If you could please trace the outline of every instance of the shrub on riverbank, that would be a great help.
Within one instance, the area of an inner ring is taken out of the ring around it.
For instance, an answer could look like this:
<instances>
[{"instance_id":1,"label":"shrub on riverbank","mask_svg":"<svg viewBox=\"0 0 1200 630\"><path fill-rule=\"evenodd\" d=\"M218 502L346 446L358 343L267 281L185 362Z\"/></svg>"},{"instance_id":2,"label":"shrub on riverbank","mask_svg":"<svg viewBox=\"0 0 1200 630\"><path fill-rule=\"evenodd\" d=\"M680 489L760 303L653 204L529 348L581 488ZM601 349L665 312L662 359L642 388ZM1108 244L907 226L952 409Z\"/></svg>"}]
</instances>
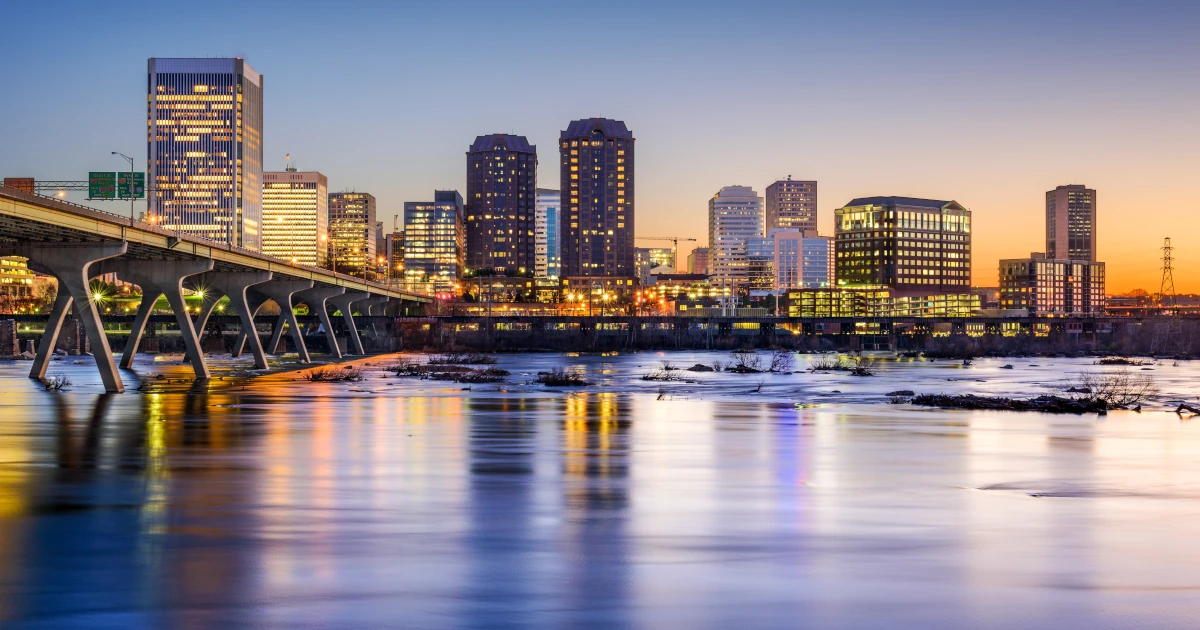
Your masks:
<instances>
[{"instance_id":1,"label":"shrub on riverbank","mask_svg":"<svg viewBox=\"0 0 1200 630\"><path fill-rule=\"evenodd\" d=\"M584 386L589 385L582 372L560 368L554 368L549 372L538 372L536 381L548 386Z\"/></svg>"},{"instance_id":2,"label":"shrub on riverbank","mask_svg":"<svg viewBox=\"0 0 1200 630\"><path fill-rule=\"evenodd\" d=\"M340 369L332 367L326 367L310 370L302 374L302 378L310 382L352 382L364 380L361 370L353 366L346 366Z\"/></svg>"}]
</instances>

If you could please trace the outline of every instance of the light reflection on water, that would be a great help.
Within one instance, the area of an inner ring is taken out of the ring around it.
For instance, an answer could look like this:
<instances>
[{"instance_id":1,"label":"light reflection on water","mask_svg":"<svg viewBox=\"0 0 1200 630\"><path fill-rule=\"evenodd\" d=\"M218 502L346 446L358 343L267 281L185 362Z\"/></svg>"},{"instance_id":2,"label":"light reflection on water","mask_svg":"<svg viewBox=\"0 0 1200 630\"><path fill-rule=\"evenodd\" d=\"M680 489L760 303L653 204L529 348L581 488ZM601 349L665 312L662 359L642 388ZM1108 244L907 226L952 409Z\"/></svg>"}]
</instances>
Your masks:
<instances>
[{"instance_id":1,"label":"light reflection on water","mask_svg":"<svg viewBox=\"0 0 1200 630\"><path fill-rule=\"evenodd\" d=\"M634 627L1195 628L1200 587L1200 426L1164 412L1114 413L1106 417L938 411L849 401L903 385L922 390L966 386L994 392L1037 387L1036 367L1016 375L984 362L961 381L944 380L960 366L899 364L873 381L811 375L771 376L762 395L749 395L746 377L707 374L699 385L674 384L666 399L636 377L657 365L656 355L570 358L604 379L596 388L549 392L518 377L501 388L370 377L361 384L314 384L274 377L236 387L217 384L117 395L93 394L82 365L79 392L51 395L19 375L20 363L0 366L0 623L7 627ZM1200 368L1163 366L1164 400L1184 396ZM501 367L526 375L564 360L546 354L502 358ZM843 402L799 409L790 402L828 399L836 388ZM1088 369L1084 362L1060 362L1045 373ZM703 357L680 354L675 362L687 366Z\"/></svg>"}]
</instances>

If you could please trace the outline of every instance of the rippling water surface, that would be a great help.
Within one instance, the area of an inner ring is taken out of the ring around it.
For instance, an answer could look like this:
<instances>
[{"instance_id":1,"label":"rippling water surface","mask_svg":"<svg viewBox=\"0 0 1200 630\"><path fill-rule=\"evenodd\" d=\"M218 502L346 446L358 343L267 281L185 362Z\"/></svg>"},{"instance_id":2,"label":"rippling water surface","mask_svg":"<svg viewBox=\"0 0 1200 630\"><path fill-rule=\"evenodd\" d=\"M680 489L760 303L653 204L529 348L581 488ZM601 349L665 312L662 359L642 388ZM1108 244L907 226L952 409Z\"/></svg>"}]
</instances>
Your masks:
<instances>
[{"instance_id":1,"label":"rippling water surface","mask_svg":"<svg viewBox=\"0 0 1200 630\"><path fill-rule=\"evenodd\" d=\"M216 360L216 379L202 386L180 380L187 368L168 360L138 362L125 395L102 395L93 365L66 359L50 368L75 382L69 393L48 393L23 376L29 363L0 363L0 626L8 628L472 628L771 628L1195 628L1200 626L1200 424L1167 411L1177 399L1196 403L1200 365L1149 365L1163 393L1141 413L1115 412L1103 417L934 410L885 404L889 390L1031 396L1059 389L1077 373L1101 369L1084 359L980 360L972 364L889 361L871 378L806 373L757 375L686 373L696 383L639 381L665 359L681 367L729 358L716 352L610 356L502 355L499 366L514 373L507 384L471 386L391 377L379 369L395 359L371 358L363 382L312 384L284 371L246 381L243 363ZM531 384L535 372L556 366L585 368L593 385L568 391Z\"/></svg>"}]
</instances>

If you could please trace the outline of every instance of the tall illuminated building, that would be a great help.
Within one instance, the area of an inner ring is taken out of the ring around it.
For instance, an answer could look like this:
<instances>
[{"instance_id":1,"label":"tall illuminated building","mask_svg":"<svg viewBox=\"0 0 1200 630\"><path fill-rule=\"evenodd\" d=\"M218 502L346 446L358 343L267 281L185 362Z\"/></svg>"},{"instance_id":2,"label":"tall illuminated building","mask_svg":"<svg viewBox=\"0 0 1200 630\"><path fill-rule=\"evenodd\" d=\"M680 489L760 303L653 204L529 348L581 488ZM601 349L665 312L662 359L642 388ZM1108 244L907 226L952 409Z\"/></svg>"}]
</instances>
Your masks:
<instances>
[{"instance_id":1,"label":"tall illuminated building","mask_svg":"<svg viewBox=\"0 0 1200 630\"><path fill-rule=\"evenodd\" d=\"M536 263L535 248L535 199L537 160L536 149L524 136L495 134L477 137L467 152L467 195L465 208L467 233L467 266L472 269L488 269L504 272L533 275Z\"/></svg>"},{"instance_id":2,"label":"tall illuminated building","mask_svg":"<svg viewBox=\"0 0 1200 630\"><path fill-rule=\"evenodd\" d=\"M433 202L404 202L404 237L403 247L405 280L412 282L432 282L437 292L455 292L464 269L466 237L463 197L455 190L435 191Z\"/></svg>"},{"instance_id":3,"label":"tall illuminated building","mask_svg":"<svg viewBox=\"0 0 1200 630\"><path fill-rule=\"evenodd\" d=\"M559 190L537 188L535 196L535 276L540 277L557 278L561 275L560 236L561 196Z\"/></svg>"},{"instance_id":4,"label":"tall illuminated building","mask_svg":"<svg viewBox=\"0 0 1200 630\"><path fill-rule=\"evenodd\" d=\"M330 254L332 258L331 268L340 273L366 278L369 271L373 274L377 266L376 257L376 199L372 194L355 192L329 193L328 197L330 236Z\"/></svg>"},{"instance_id":5,"label":"tall illuminated building","mask_svg":"<svg viewBox=\"0 0 1200 630\"><path fill-rule=\"evenodd\" d=\"M726 186L709 200L709 271L713 282L724 287L736 288L745 285L749 281L748 239L761 239L764 233L763 199L750 187L740 186Z\"/></svg>"},{"instance_id":6,"label":"tall illuminated building","mask_svg":"<svg viewBox=\"0 0 1200 630\"><path fill-rule=\"evenodd\" d=\"M300 172L290 168L283 172L264 172L262 197L263 211L262 238L262 253L296 264L317 267L327 267L329 220L327 177L319 172Z\"/></svg>"},{"instance_id":7,"label":"tall illuminated building","mask_svg":"<svg viewBox=\"0 0 1200 630\"><path fill-rule=\"evenodd\" d=\"M942 293L968 293L971 276L971 211L955 201L948 201L889 196L857 198L835 211L836 282L839 287L885 288L929 294Z\"/></svg>"},{"instance_id":8,"label":"tall illuminated building","mask_svg":"<svg viewBox=\"0 0 1200 630\"><path fill-rule=\"evenodd\" d=\"M1083 185L1064 185L1046 193L1046 258L1052 260L1072 260L1097 261L1096 234L1096 224L1097 214L1096 191Z\"/></svg>"},{"instance_id":9,"label":"tall illuminated building","mask_svg":"<svg viewBox=\"0 0 1200 630\"><path fill-rule=\"evenodd\" d=\"M252 250L261 250L263 147L263 77L242 59L170 58L148 59L148 187L150 220L170 230Z\"/></svg>"},{"instance_id":10,"label":"tall illuminated building","mask_svg":"<svg viewBox=\"0 0 1200 630\"><path fill-rule=\"evenodd\" d=\"M634 239L635 217L635 182L634 137L623 121L592 118L573 121L560 134L560 180L563 230L562 245L563 276L585 279L613 279L605 284L625 284L631 286L636 276Z\"/></svg>"},{"instance_id":11,"label":"tall illuminated building","mask_svg":"<svg viewBox=\"0 0 1200 630\"><path fill-rule=\"evenodd\" d=\"M790 229L801 230L811 237L817 234L817 182L789 179L777 181L767 187L765 196L766 206L766 223L765 228L767 232L774 229Z\"/></svg>"}]
</instances>

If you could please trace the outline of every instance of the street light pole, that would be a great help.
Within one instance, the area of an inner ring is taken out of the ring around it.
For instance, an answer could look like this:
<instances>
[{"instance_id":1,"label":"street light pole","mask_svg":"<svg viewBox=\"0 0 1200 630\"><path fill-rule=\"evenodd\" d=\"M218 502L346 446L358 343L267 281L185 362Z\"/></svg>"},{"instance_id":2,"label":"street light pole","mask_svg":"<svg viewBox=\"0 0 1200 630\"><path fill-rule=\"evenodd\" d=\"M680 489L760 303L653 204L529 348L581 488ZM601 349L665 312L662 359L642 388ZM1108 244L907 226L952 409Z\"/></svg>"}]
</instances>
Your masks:
<instances>
[{"instance_id":1,"label":"street light pole","mask_svg":"<svg viewBox=\"0 0 1200 630\"><path fill-rule=\"evenodd\" d=\"M130 169L129 174L128 188L131 204L130 225L132 226L134 222L134 199L135 199L133 183L134 167L134 159L119 152L114 151L110 154L120 156L129 162Z\"/></svg>"}]
</instances>

